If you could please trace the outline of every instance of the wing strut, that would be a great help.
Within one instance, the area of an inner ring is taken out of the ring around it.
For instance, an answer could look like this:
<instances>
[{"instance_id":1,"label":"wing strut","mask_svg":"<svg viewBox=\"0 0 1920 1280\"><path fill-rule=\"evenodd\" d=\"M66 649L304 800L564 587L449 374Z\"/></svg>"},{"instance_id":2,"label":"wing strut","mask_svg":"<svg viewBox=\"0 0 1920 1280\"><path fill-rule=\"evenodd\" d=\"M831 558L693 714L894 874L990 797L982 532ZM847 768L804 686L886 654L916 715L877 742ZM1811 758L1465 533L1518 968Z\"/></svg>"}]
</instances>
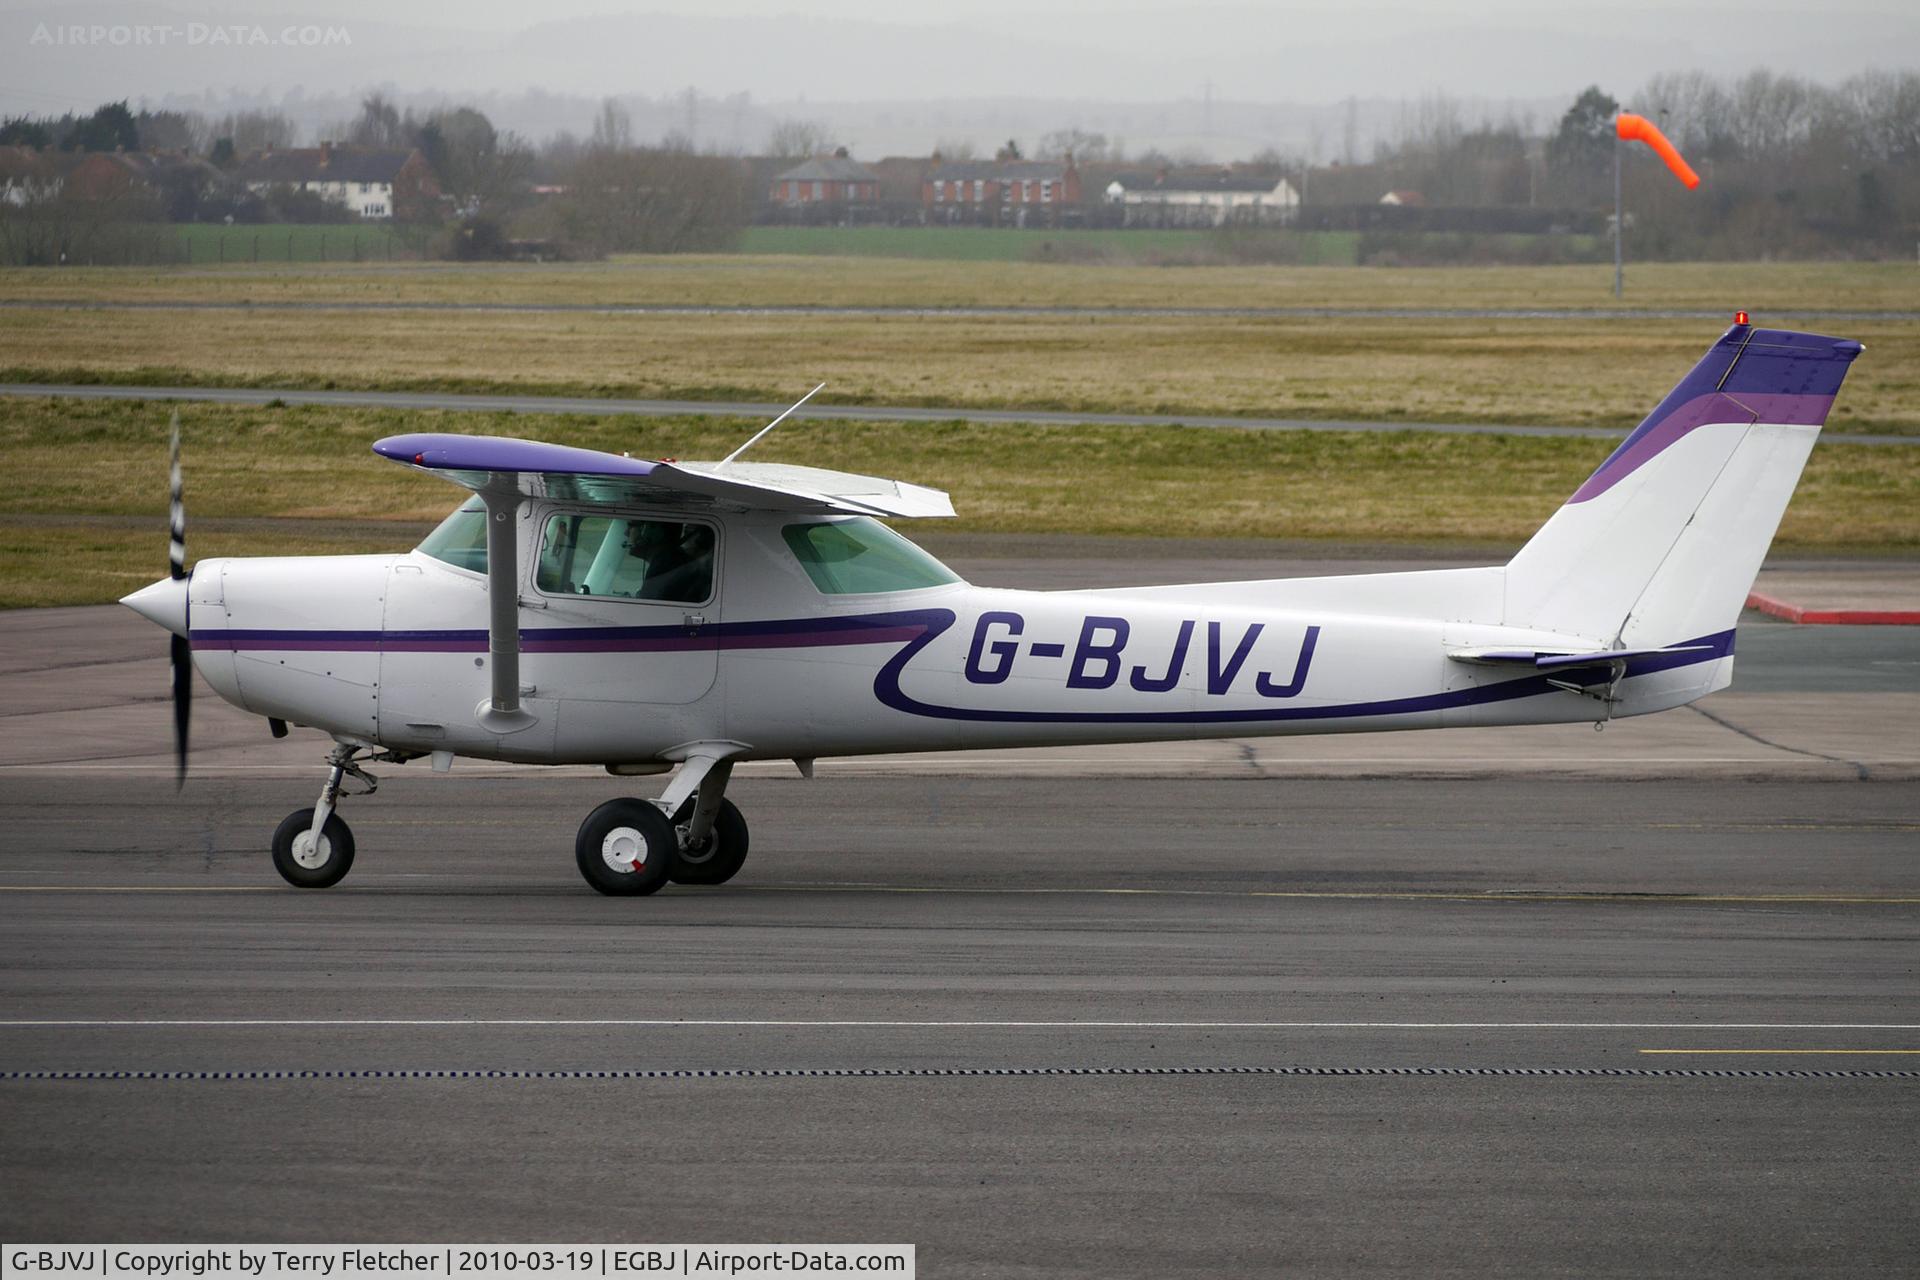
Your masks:
<instances>
[{"instance_id":1,"label":"wing strut","mask_svg":"<svg viewBox=\"0 0 1920 1280\"><path fill-rule=\"evenodd\" d=\"M491 697L475 710L479 725L493 733L508 734L530 727L538 719L520 707L519 656L518 510L523 500L516 473L495 473L487 486L479 491L487 512L487 579L489 602L489 660L491 668Z\"/></svg>"}]
</instances>

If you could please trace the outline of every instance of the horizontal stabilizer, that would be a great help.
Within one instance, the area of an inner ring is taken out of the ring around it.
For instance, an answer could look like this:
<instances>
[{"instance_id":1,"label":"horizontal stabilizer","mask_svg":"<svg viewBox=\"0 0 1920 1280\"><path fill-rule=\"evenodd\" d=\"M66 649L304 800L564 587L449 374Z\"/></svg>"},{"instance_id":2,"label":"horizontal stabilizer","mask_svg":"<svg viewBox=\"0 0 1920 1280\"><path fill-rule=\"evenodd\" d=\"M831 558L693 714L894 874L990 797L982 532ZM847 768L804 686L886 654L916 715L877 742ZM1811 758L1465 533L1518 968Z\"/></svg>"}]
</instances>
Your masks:
<instances>
[{"instance_id":1,"label":"horizontal stabilizer","mask_svg":"<svg viewBox=\"0 0 1920 1280\"><path fill-rule=\"evenodd\" d=\"M1556 650L1466 648L1449 650L1447 656L1452 660L1476 665L1519 666L1542 670L1595 665L1661 655L1686 654L1711 650L1714 646L1706 644L1690 644L1657 648L1574 651Z\"/></svg>"},{"instance_id":2,"label":"horizontal stabilizer","mask_svg":"<svg viewBox=\"0 0 1920 1280\"><path fill-rule=\"evenodd\" d=\"M733 507L738 509L848 514L885 517L951 517L955 514L947 493L883 478L785 464L732 462L719 472L717 463L648 461L591 450L509 438L423 433L384 438L373 445L374 452L479 492L511 476L511 485L527 496L612 505L646 505L691 508Z\"/></svg>"}]
</instances>

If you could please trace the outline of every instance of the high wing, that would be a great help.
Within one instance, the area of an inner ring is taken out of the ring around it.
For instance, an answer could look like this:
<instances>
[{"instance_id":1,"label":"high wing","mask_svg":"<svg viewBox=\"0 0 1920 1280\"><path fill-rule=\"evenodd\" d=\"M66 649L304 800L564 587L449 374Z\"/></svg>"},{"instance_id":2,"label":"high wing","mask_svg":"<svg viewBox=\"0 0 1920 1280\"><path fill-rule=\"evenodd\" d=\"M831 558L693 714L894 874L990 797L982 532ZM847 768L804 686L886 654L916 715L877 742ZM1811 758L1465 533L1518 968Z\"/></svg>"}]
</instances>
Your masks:
<instances>
[{"instance_id":1,"label":"high wing","mask_svg":"<svg viewBox=\"0 0 1920 1280\"><path fill-rule=\"evenodd\" d=\"M510 478L521 496L611 504L642 504L695 508L715 507L909 518L953 517L955 513L947 493L894 480L816 468L773 463L648 461L598 451L513 438L423 433L387 437L373 444L374 452L480 493Z\"/></svg>"},{"instance_id":2,"label":"high wing","mask_svg":"<svg viewBox=\"0 0 1920 1280\"><path fill-rule=\"evenodd\" d=\"M513 438L421 433L383 438L372 447L380 455L436 475L476 492L487 507L487 571L491 698L476 711L479 724L505 736L536 722L520 704L519 569L515 513L528 498L551 498L620 505L639 503L693 509L727 508L868 516L949 517L955 515L947 493L879 478L780 464L650 462L602 452Z\"/></svg>"}]
</instances>

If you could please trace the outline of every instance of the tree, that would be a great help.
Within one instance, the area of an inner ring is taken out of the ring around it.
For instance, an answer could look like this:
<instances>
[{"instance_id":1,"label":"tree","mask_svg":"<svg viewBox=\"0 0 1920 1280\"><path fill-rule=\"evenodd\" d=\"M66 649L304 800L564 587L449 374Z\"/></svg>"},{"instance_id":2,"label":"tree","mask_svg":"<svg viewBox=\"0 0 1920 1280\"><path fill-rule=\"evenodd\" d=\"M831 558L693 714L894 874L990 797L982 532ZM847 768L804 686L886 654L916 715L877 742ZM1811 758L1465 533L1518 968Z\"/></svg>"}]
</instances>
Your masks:
<instances>
[{"instance_id":1,"label":"tree","mask_svg":"<svg viewBox=\"0 0 1920 1280\"><path fill-rule=\"evenodd\" d=\"M604 99L594 121L587 148L596 151L624 151L632 148L632 127L630 114L616 99L609 97Z\"/></svg>"},{"instance_id":2,"label":"tree","mask_svg":"<svg viewBox=\"0 0 1920 1280\"><path fill-rule=\"evenodd\" d=\"M1002 147L997 150L995 157L996 161L1005 162L1022 160L1023 156L1017 142L1013 139L1009 139Z\"/></svg>"},{"instance_id":3,"label":"tree","mask_svg":"<svg viewBox=\"0 0 1920 1280\"><path fill-rule=\"evenodd\" d=\"M0 145L29 147L38 150L52 146L52 134L44 123L25 117L14 117L0 123Z\"/></svg>"},{"instance_id":4,"label":"tree","mask_svg":"<svg viewBox=\"0 0 1920 1280\"><path fill-rule=\"evenodd\" d=\"M786 159L801 159L830 152L839 144L831 130L821 122L793 119L784 119L776 124L770 132L766 146L767 154L771 157Z\"/></svg>"},{"instance_id":5,"label":"tree","mask_svg":"<svg viewBox=\"0 0 1920 1280\"><path fill-rule=\"evenodd\" d=\"M575 252L596 255L614 252L670 253L727 249L736 242L750 208L743 169L734 161L680 151L590 151L569 174L568 193L560 218L564 238Z\"/></svg>"},{"instance_id":6,"label":"tree","mask_svg":"<svg viewBox=\"0 0 1920 1280\"><path fill-rule=\"evenodd\" d=\"M223 137L216 140L212 148L209 158L212 164L223 170L232 168L237 159L233 138Z\"/></svg>"},{"instance_id":7,"label":"tree","mask_svg":"<svg viewBox=\"0 0 1920 1280\"><path fill-rule=\"evenodd\" d=\"M121 150L132 151L139 149L140 141L136 124L126 100L100 106L91 116L80 122L62 143L62 150L97 152Z\"/></svg>"},{"instance_id":8,"label":"tree","mask_svg":"<svg viewBox=\"0 0 1920 1280\"><path fill-rule=\"evenodd\" d=\"M295 146L299 135L290 119L278 110L246 110L232 113L211 123L212 136L231 138L236 153L243 155L262 150Z\"/></svg>"},{"instance_id":9,"label":"tree","mask_svg":"<svg viewBox=\"0 0 1920 1280\"><path fill-rule=\"evenodd\" d=\"M411 148L416 145L415 136L419 128L409 112L404 116L395 104L381 93L375 92L362 101L360 114L340 131L341 141L348 146L379 149Z\"/></svg>"},{"instance_id":10,"label":"tree","mask_svg":"<svg viewBox=\"0 0 1920 1280\"><path fill-rule=\"evenodd\" d=\"M150 151L162 150L188 152L200 150L204 145L207 132L206 121L196 113L173 111L151 111L143 109L135 118L136 133L141 147Z\"/></svg>"},{"instance_id":11,"label":"tree","mask_svg":"<svg viewBox=\"0 0 1920 1280\"><path fill-rule=\"evenodd\" d=\"M1568 173L1584 173L1599 170L1610 157L1614 146L1614 121L1620 109L1618 101L1595 86L1591 86L1582 92L1562 118L1555 134L1548 144L1548 162L1555 168Z\"/></svg>"},{"instance_id":12,"label":"tree","mask_svg":"<svg viewBox=\"0 0 1920 1280\"><path fill-rule=\"evenodd\" d=\"M1036 158L1044 160L1064 160L1070 157L1080 163L1101 163L1109 159L1111 149L1107 135L1074 127L1052 131L1042 137L1035 148Z\"/></svg>"},{"instance_id":13,"label":"tree","mask_svg":"<svg viewBox=\"0 0 1920 1280\"><path fill-rule=\"evenodd\" d=\"M463 211L470 213L503 205L523 191L531 165L531 152L516 135L499 133L484 114L468 106L434 113L420 129L418 146L433 169L441 187Z\"/></svg>"}]
</instances>

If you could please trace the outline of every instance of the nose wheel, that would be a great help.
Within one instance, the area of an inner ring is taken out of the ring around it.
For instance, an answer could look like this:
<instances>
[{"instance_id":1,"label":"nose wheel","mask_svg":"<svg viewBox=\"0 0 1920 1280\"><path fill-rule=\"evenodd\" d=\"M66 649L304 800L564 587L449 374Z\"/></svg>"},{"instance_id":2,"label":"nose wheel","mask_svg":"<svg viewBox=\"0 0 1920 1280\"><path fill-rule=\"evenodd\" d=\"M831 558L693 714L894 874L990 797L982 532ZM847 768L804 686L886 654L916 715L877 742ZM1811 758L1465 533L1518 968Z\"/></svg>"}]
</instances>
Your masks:
<instances>
[{"instance_id":1,"label":"nose wheel","mask_svg":"<svg viewBox=\"0 0 1920 1280\"><path fill-rule=\"evenodd\" d=\"M341 881L352 867L355 849L351 830L335 811L346 775L350 775L364 784L366 790L354 794L373 794L378 780L353 762L363 749L342 744L328 755L329 770L316 806L291 813L278 826L272 840L272 860L277 871L288 883L299 888L327 888Z\"/></svg>"},{"instance_id":2,"label":"nose wheel","mask_svg":"<svg viewBox=\"0 0 1920 1280\"><path fill-rule=\"evenodd\" d=\"M314 827L314 808L296 810L285 818L274 833L272 845L273 864L280 875L292 885L302 888L327 888L344 878L352 866L355 849L351 828L336 814L327 815L316 834Z\"/></svg>"}]
</instances>

